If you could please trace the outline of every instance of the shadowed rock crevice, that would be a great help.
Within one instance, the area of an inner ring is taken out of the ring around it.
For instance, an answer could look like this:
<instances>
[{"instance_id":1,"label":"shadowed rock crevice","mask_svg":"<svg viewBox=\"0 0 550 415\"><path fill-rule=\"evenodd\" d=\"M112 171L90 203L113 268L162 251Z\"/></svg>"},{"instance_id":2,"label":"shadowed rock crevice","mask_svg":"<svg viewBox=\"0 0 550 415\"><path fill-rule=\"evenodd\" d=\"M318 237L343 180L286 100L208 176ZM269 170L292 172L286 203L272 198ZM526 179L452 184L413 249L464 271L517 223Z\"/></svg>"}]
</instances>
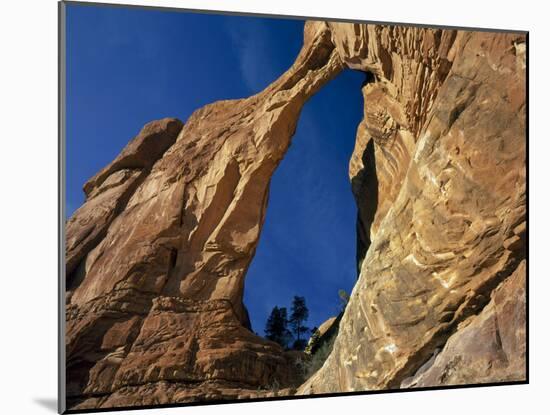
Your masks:
<instances>
[{"instance_id":1,"label":"shadowed rock crevice","mask_svg":"<svg viewBox=\"0 0 550 415\"><path fill-rule=\"evenodd\" d=\"M304 31L304 45L291 68L260 93L245 99L216 102L195 111L183 126L178 120L161 120L133 144L86 185L87 201L67 223L67 275L73 274L67 304L68 393L71 410L300 394L358 391L403 387L517 380L525 379L525 321L524 302L526 213L525 130L525 59L523 34L475 32L366 24L307 22ZM297 355L283 351L279 345L252 334L242 300L245 275L254 254L265 216L271 176L287 151L304 102L346 66L370 74L362 87L365 114L358 130L348 172L358 207L358 254L359 276L341 320L331 353L321 368L301 386ZM167 139L152 159L141 157L160 136ZM487 338L486 347L475 349L473 339Z\"/></svg>"},{"instance_id":2,"label":"shadowed rock crevice","mask_svg":"<svg viewBox=\"0 0 550 415\"><path fill-rule=\"evenodd\" d=\"M72 364L67 377L80 379L69 391L70 398L79 409L170 402L185 402L198 399L258 396L273 393L272 388L298 387L296 356L282 350L279 345L256 336L250 331L247 313L242 303L244 276L255 250L265 213L270 178L289 145L302 106L308 98L340 71L343 66L331 43L327 26L323 23L307 23L304 32L304 46L291 69L262 92L247 99L216 102L194 112L179 133L175 142L153 166L122 212L109 224L106 236L85 258L86 275L70 297L67 309L67 358ZM103 341L113 321L121 322L133 316L138 317L137 334L118 350L105 349ZM126 156L121 155L106 171L114 175ZM105 184L103 172L95 182Z\"/></svg>"},{"instance_id":3,"label":"shadowed rock crevice","mask_svg":"<svg viewBox=\"0 0 550 415\"><path fill-rule=\"evenodd\" d=\"M365 118L358 130L356 148L349 167L352 180L363 172L363 153L373 140L378 184L378 204L370 230L370 246L362 263L360 276L340 325L340 329L331 354L321 369L299 389L299 393L316 393L394 388L418 385L466 384L525 379L525 324L521 298L509 298L512 313L505 318L504 326L513 325L510 342L519 345L514 349L515 363L499 358L498 341L489 353L474 353L473 346L466 346L468 334L492 327L481 323L494 295L511 277L525 256L525 245L520 235L525 227L525 69L510 47L525 36L521 34L500 34L366 26L355 29L331 24L333 39L348 65L373 71L379 81L364 86ZM456 361L450 352L440 353L435 358L444 369L439 380L417 381L421 367L439 350L451 349L456 350L468 349L469 357ZM405 44L398 54L391 52L391 70L382 49L394 50L405 39L415 45L410 55ZM482 373L479 368L495 363L495 370Z\"/></svg>"},{"instance_id":4,"label":"shadowed rock crevice","mask_svg":"<svg viewBox=\"0 0 550 415\"><path fill-rule=\"evenodd\" d=\"M352 191L356 199L358 210L356 230L357 234L357 251L356 255L357 261L357 273L359 276L362 262L371 243L370 230L375 217L378 205L378 184L374 146L374 141L370 139L362 156L362 162L363 168L351 179Z\"/></svg>"}]
</instances>

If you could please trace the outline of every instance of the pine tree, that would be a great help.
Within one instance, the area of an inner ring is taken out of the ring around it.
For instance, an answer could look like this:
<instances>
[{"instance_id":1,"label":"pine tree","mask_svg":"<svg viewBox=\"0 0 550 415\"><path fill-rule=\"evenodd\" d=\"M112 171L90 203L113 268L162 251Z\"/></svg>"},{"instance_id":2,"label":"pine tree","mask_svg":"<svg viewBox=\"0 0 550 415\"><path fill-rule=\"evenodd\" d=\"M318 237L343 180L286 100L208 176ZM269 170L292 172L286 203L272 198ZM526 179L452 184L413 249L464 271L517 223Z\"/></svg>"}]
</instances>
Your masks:
<instances>
[{"instance_id":1,"label":"pine tree","mask_svg":"<svg viewBox=\"0 0 550 415\"><path fill-rule=\"evenodd\" d=\"M266 326L264 331L267 339L271 340L276 342L286 349L291 336L290 330L289 332L288 328L288 324L287 309L284 307L278 308L280 307L275 306L272 311L266 323Z\"/></svg>"},{"instance_id":2,"label":"pine tree","mask_svg":"<svg viewBox=\"0 0 550 415\"><path fill-rule=\"evenodd\" d=\"M293 331L296 339L294 343L293 348L297 350L303 350L306 344L306 340L301 338L301 335L309 332L309 328L302 324L308 319L309 315L309 311L306 305L304 297L294 296L291 309L291 315L289 321Z\"/></svg>"}]
</instances>

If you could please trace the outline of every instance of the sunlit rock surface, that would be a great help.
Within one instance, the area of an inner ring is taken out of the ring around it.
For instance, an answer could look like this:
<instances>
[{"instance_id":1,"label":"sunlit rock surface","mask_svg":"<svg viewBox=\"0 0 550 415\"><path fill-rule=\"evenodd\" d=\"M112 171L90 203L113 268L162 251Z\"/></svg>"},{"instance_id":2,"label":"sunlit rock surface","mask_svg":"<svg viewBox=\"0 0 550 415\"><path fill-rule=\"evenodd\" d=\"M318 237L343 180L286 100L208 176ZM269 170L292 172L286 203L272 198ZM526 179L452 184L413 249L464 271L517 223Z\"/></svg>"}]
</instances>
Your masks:
<instances>
[{"instance_id":1,"label":"sunlit rock surface","mask_svg":"<svg viewBox=\"0 0 550 415\"><path fill-rule=\"evenodd\" d=\"M300 382L295 353L283 353L280 346L250 332L247 312L242 303L245 272L254 254L265 213L270 177L288 148L303 105L308 98L344 68L330 40L330 33L325 23L308 23L304 32L304 45L293 66L265 90L247 99L217 102L196 111L185 123L160 121L152 124L162 130L148 141L160 147L147 158L147 168L136 162L142 145L135 144L147 133L142 132L119 157L84 186L88 199L67 223L67 271L68 277L67 316L67 370L69 405L75 408L126 406L267 395Z\"/></svg>"},{"instance_id":2,"label":"sunlit rock surface","mask_svg":"<svg viewBox=\"0 0 550 415\"><path fill-rule=\"evenodd\" d=\"M514 273L497 287L491 294L491 301L478 315L474 315L462 322L457 332L448 339L442 351L435 350L433 358L412 377L402 383L401 387L419 387L484 383L499 381L517 381L525 379L525 360L526 348L525 339L526 297L525 293L526 279L526 270L525 261L522 261Z\"/></svg>"},{"instance_id":3,"label":"sunlit rock surface","mask_svg":"<svg viewBox=\"0 0 550 415\"><path fill-rule=\"evenodd\" d=\"M171 118L149 123L118 157L84 186L87 200L67 223L67 379L69 408L101 408L280 395L317 393L516 380L525 379L525 146L525 35L317 22L305 24L303 47L293 66L263 91L247 99L215 102L196 111L184 124ZM270 178L288 148L304 102L346 66L366 72L364 112L350 164L351 187L358 203L358 280L340 323L334 348L322 368L300 387L299 357L252 333L242 300L245 274L254 254L265 215ZM476 348L475 339L485 339L483 347Z\"/></svg>"},{"instance_id":4,"label":"sunlit rock surface","mask_svg":"<svg viewBox=\"0 0 550 415\"><path fill-rule=\"evenodd\" d=\"M349 66L371 72L374 80L363 87L365 116L358 130L356 147L350 165L350 174L359 208L359 244L369 248L360 262L360 275L342 320L333 351L321 369L300 388L299 393L317 393L398 388L430 360L438 349L443 349L432 369L411 384L430 386L461 383L493 382L525 379L525 303L522 297L523 279L502 287L490 302L493 291L516 271L526 256L525 83L525 35L519 34L469 32L363 25L331 24L332 38L344 62ZM494 345L467 360L465 355L472 351L471 337L492 338L486 322L490 315L500 316L492 330L498 334L504 326L509 347ZM480 364L498 362L492 369L480 369ZM494 311L506 306L511 313ZM503 347L511 353L499 357Z\"/></svg>"}]
</instances>

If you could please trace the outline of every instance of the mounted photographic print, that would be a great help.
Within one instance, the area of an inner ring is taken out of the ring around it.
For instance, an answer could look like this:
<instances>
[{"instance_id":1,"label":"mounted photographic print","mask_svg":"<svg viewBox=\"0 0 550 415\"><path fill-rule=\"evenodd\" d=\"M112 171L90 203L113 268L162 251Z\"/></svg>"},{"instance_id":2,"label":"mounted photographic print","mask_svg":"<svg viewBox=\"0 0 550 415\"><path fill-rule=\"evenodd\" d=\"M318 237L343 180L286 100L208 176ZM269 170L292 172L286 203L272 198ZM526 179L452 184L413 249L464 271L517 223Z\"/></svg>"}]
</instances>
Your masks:
<instances>
[{"instance_id":1,"label":"mounted photographic print","mask_svg":"<svg viewBox=\"0 0 550 415\"><path fill-rule=\"evenodd\" d=\"M60 379L60 412L76 412L331 396L379 392L527 383L527 32L336 20L330 18L277 16L72 2L60 2Z\"/></svg>"}]
</instances>

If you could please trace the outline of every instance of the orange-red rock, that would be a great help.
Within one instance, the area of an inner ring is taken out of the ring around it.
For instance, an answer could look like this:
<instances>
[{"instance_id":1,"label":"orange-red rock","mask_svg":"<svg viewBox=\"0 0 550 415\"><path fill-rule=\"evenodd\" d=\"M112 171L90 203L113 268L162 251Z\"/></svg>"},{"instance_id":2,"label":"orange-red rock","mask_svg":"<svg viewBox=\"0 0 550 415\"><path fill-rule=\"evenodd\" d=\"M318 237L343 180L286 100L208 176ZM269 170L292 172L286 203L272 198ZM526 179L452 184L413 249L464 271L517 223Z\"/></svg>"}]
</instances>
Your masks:
<instances>
[{"instance_id":1,"label":"orange-red rock","mask_svg":"<svg viewBox=\"0 0 550 415\"><path fill-rule=\"evenodd\" d=\"M69 291L74 276L72 274L87 254L103 239L108 228L113 220L125 207L133 193L148 173L152 166L174 142L183 125L179 120L171 118L161 120L148 123L135 138L131 140L118 157L109 165L84 184L84 191L86 195L86 203L73 213L66 226L66 269Z\"/></svg>"},{"instance_id":2,"label":"orange-red rock","mask_svg":"<svg viewBox=\"0 0 550 415\"><path fill-rule=\"evenodd\" d=\"M525 129L525 35L342 23L308 22L304 31L304 46L292 67L260 93L246 99L216 102L194 112L185 125L172 118L149 124L119 156L85 185L87 200L67 223L67 381L70 408L100 408L291 394L299 384L299 356L251 333L242 299L245 274L254 254L265 215L270 178L288 148L304 102L346 66L370 73L363 89L364 112L350 164L350 178L358 206L358 280L339 324L335 346L322 368L297 389L303 394L525 379L525 311L523 298L526 224ZM470 339L487 338L487 347L476 350Z\"/></svg>"},{"instance_id":3,"label":"orange-red rock","mask_svg":"<svg viewBox=\"0 0 550 415\"><path fill-rule=\"evenodd\" d=\"M271 175L289 146L302 106L309 97L344 67L330 40L330 33L325 23L308 23L304 32L304 45L293 66L265 90L247 99L216 102L194 112L164 153L151 162L121 208L110 208L108 219L97 221L103 231L81 250L78 277L70 277L67 310L67 370L69 405L74 408L111 407L276 394L279 389L299 384L296 354L283 352L280 346L255 335L250 331L247 313L242 303L244 276L255 250L265 213ZM139 156L147 143L132 144L110 165L89 181L85 188L89 198L70 221L83 227L81 217L88 212L95 212L96 195L115 174L142 166L148 158ZM116 204L119 190L106 200ZM68 259L74 243L68 243ZM77 233L69 229L68 238ZM96 225L93 218L84 222Z\"/></svg>"},{"instance_id":4,"label":"orange-red rock","mask_svg":"<svg viewBox=\"0 0 550 415\"><path fill-rule=\"evenodd\" d=\"M489 304L477 315L473 315L460 324L455 334L449 337L442 351L436 350L432 358L411 377L402 383L402 387L418 387L486 383L525 380L526 360L526 270L525 261L522 261L512 275L503 282L492 292Z\"/></svg>"},{"instance_id":5,"label":"orange-red rock","mask_svg":"<svg viewBox=\"0 0 550 415\"><path fill-rule=\"evenodd\" d=\"M487 308L494 289L511 275L525 257L526 203L525 34L470 32L368 25L331 24L332 39L346 64L373 73L373 82L364 85L365 116L357 134L357 143L350 165L350 174L360 213L359 232L360 244L369 248L360 261L360 275L340 324L333 350L323 367L298 390L300 394L397 388L431 359L435 351L445 346L450 337L461 338L465 321ZM491 381L525 380L525 360L521 352L490 375ZM472 377L466 365L457 365L454 375L424 386L434 386L448 383L486 381L489 376ZM514 307L510 318L516 325L525 321L520 307ZM438 365L445 366L453 356L449 352L441 354ZM518 326L516 340L525 342L522 328ZM477 329L475 325L468 330L468 337Z\"/></svg>"}]
</instances>

